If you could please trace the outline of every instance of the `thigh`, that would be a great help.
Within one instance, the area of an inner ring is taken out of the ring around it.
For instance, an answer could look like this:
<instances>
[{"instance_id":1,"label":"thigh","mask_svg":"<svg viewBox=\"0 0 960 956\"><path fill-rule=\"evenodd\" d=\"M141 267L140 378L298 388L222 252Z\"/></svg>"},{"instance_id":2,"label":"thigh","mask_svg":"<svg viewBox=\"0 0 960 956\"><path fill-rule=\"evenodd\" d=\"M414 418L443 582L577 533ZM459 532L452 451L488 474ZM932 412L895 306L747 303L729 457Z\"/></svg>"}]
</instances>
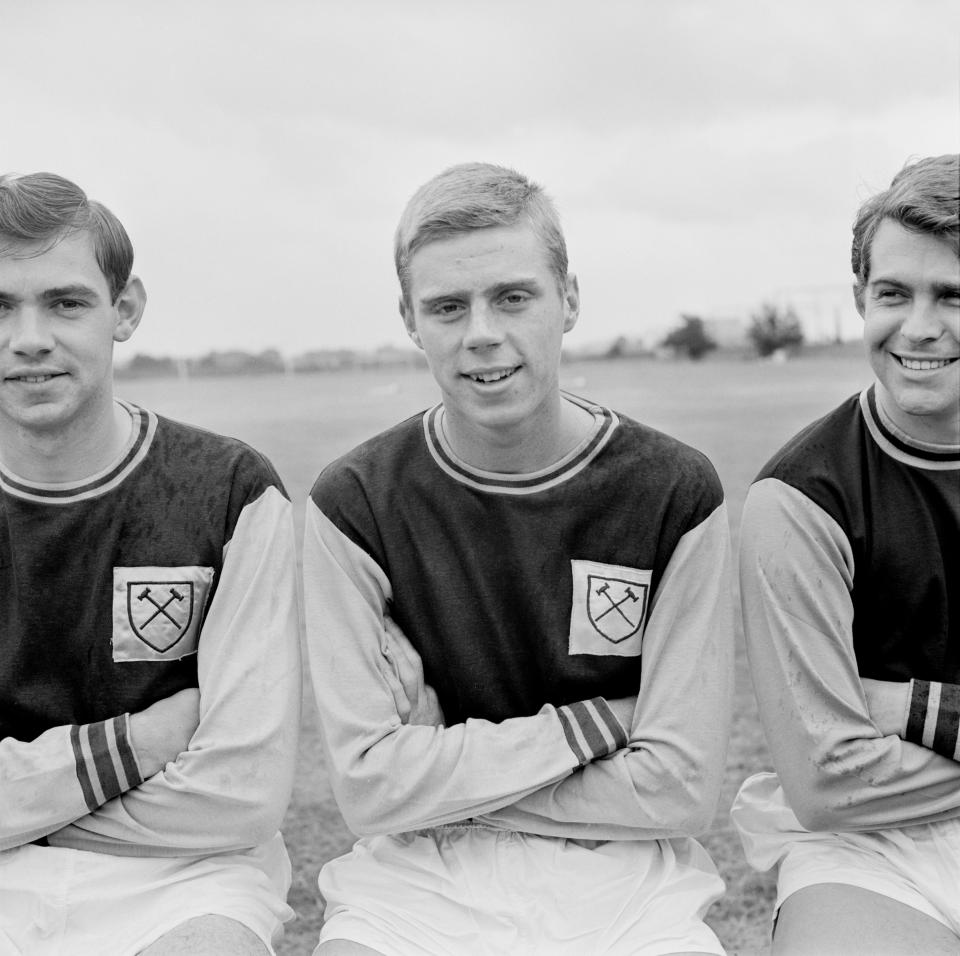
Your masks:
<instances>
[{"instance_id":1,"label":"thigh","mask_svg":"<svg viewBox=\"0 0 960 956\"><path fill-rule=\"evenodd\" d=\"M270 954L270 941L280 935L283 922L294 915L285 902L290 868L282 842L271 841L253 850L196 859L120 857L64 848L27 846L0 854L0 956L9 956L8 936L14 950L35 955L68 953L72 956L132 956L141 952ZM228 940L216 948L201 949L184 943L179 950L170 948L177 939L217 939L217 935ZM152 950L152 946L170 933L166 949ZM252 937L259 947L247 944Z\"/></svg>"},{"instance_id":2,"label":"thigh","mask_svg":"<svg viewBox=\"0 0 960 956\"><path fill-rule=\"evenodd\" d=\"M285 900L289 884L289 862L280 837L252 850L187 860L131 860L122 874L128 878L128 886L114 892L114 907L130 911L128 952L165 956L178 953L217 954L273 954L272 943L282 935L282 925L294 915Z\"/></svg>"},{"instance_id":3,"label":"thigh","mask_svg":"<svg viewBox=\"0 0 960 956\"><path fill-rule=\"evenodd\" d=\"M267 956L268 950L262 941L250 929L233 919L211 915L190 919L171 930L141 952L141 956Z\"/></svg>"},{"instance_id":4,"label":"thigh","mask_svg":"<svg viewBox=\"0 0 960 956\"><path fill-rule=\"evenodd\" d=\"M479 832L455 829L370 837L359 840L348 854L328 862L322 869L317 882L324 902L324 921L316 956L377 953L383 956L447 956L454 951L459 956L483 956L491 927L482 927L475 921L478 902L473 891L472 870L481 862L484 840L495 836L486 830Z\"/></svg>"},{"instance_id":5,"label":"thigh","mask_svg":"<svg viewBox=\"0 0 960 956\"><path fill-rule=\"evenodd\" d=\"M314 952L313 956L384 956L379 951L358 943L346 940L339 939L329 941L320 945Z\"/></svg>"},{"instance_id":6,"label":"thigh","mask_svg":"<svg viewBox=\"0 0 960 956\"><path fill-rule=\"evenodd\" d=\"M572 953L590 952L610 956L685 956L689 953L724 954L723 947L704 919L707 910L723 894L724 884L707 852L693 839L682 838L673 840L613 842L591 852L608 869L591 875L590 884L601 890L602 897L591 899L589 911L577 912L576 901L566 900L562 909L576 921L567 923L565 936L573 939L578 928L588 926L591 918L599 918L599 924ZM590 872L589 863L582 862L570 869L574 873L586 875Z\"/></svg>"},{"instance_id":7,"label":"thigh","mask_svg":"<svg viewBox=\"0 0 960 956\"><path fill-rule=\"evenodd\" d=\"M630 841L600 844L467 827L360 840L349 855L326 864L318 881L326 903L325 922L316 956L359 954L390 956L484 956L505 953L527 956L582 956L585 952L607 956L662 956L685 952L722 954L723 948L701 917L724 887L705 851L694 841ZM333 944L349 942L358 948L332 949Z\"/></svg>"},{"instance_id":8,"label":"thigh","mask_svg":"<svg viewBox=\"0 0 960 956\"><path fill-rule=\"evenodd\" d=\"M22 950L16 946L6 933L0 930L0 956L22 956ZM2 911L3 905L2 895L0 895L0 911Z\"/></svg>"},{"instance_id":9,"label":"thigh","mask_svg":"<svg viewBox=\"0 0 960 956\"><path fill-rule=\"evenodd\" d=\"M955 956L960 950L960 939L942 923L910 906L875 892L846 884L821 883L798 890L784 901L778 915L771 956L914 956L921 953L925 956Z\"/></svg>"},{"instance_id":10,"label":"thigh","mask_svg":"<svg viewBox=\"0 0 960 956\"><path fill-rule=\"evenodd\" d=\"M0 852L0 956L13 956L17 954L37 954L41 956L57 952L69 915L69 902L75 881L74 860L77 851L54 850L29 844Z\"/></svg>"}]
</instances>

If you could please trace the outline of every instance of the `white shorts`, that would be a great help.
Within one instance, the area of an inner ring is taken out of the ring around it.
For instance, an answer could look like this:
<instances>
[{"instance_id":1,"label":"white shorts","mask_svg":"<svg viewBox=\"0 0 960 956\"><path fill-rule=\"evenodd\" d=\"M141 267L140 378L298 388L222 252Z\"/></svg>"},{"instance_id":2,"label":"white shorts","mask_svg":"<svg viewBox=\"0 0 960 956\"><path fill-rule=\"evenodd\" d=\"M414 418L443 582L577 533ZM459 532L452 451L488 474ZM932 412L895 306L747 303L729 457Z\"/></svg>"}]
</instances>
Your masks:
<instances>
[{"instance_id":1,"label":"white shorts","mask_svg":"<svg viewBox=\"0 0 960 956\"><path fill-rule=\"evenodd\" d=\"M789 896L804 887L826 883L840 883L856 886L904 903L935 919L960 936L960 818L926 824L861 832L814 832L804 829L787 803L776 773L761 773L748 778L741 787L730 814L741 838L748 864L762 872L780 862L775 913Z\"/></svg>"},{"instance_id":2,"label":"white shorts","mask_svg":"<svg viewBox=\"0 0 960 956\"><path fill-rule=\"evenodd\" d=\"M292 871L280 833L253 850L196 858L124 857L73 849L28 845L0 852L0 956L133 956L184 921L203 915L219 915L237 920L258 936L273 954L272 943L282 935L282 924L295 915L285 902Z\"/></svg>"},{"instance_id":3,"label":"white shorts","mask_svg":"<svg viewBox=\"0 0 960 956\"><path fill-rule=\"evenodd\" d=\"M327 904L320 942L344 938L370 947L387 956L504 956L654 956L686 950L723 955L724 949L702 918L711 904L723 894L724 885L706 851L693 839L601 842L544 837L471 825L460 825L360 840L349 853L325 865L318 884Z\"/></svg>"}]
</instances>

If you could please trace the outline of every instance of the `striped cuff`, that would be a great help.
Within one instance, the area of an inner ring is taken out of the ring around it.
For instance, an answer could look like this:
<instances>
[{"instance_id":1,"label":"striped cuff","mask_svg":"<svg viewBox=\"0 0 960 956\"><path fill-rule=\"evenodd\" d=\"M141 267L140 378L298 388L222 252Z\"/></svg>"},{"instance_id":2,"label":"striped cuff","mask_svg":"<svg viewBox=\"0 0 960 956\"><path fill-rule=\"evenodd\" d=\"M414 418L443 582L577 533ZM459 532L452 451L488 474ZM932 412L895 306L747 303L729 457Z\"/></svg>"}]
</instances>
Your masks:
<instances>
[{"instance_id":1,"label":"striped cuff","mask_svg":"<svg viewBox=\"0 0 960 956\"><path fill-rule=\"evenodd\" d=\"M910 700L904 739L925 747L954 760L960 760L960 685L918 680L910 680Z\"/></svg>"},{"instance_id":2,"label":"striped cuff","mask_svg":"<svg viewBox=\"0 0 960 956\"><path fill-rule=\"evenodd\" d=\"M626 746L628 739L627 732L622 726L605 700L601 696L590 700L578 702L556 708L567 742L574 754L579 765L583 766L595 759L609 755Z\"/></svg>"},{"instance_id":3,"label":"striped cuff","mask_svg":"<svg viewBox=\"0 0 960 956\"><path fill-rule=\"evenodd\" d=\"M74 755L77 775L87 807L91 812L109 800L139 785L143 779L130 741L129 730L129 715L125 714L107 721L71 727L70 737Z\"/></svg>"}]
</instances>

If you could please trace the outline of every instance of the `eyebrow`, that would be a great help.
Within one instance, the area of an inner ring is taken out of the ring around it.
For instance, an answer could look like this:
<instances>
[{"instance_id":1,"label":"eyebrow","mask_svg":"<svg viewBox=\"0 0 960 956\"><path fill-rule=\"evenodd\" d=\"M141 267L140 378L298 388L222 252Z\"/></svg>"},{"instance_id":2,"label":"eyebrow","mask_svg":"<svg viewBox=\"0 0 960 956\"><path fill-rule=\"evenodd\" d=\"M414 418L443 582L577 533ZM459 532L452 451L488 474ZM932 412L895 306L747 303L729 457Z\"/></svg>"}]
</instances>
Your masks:
<instances>
[{"instance_id":1,"label":"eyebrow","mask_svg":"<svg viewBox=\"0 0 960 956\"><path fill-rule=\"evenodd\" d=\"M867 284L870 288L879 285L887 285L902 288L912 288L912 283L895 277L890 277L879 275L869 279ZM960 284L935 281L929 286L935 294L942 295L944 294L954 296L960 295Z\"/></svg>"},{"instance_id":2,"label":"eyebrow","mask_svg":"<svg viewBox=\"0 0 960 956\"><path fill-rule=\"evenodd\" d=\"M49 300L61 298L82 297L94 297L99 298L99 294L95 289L79 283L60 287L56 287L46 290L42 294L42 299Z\"/></svg>"},{"instance_id":3,"label":"eyebrow","mask_svg":"<svg viewBox=\"0 0 960 956\"><path fill-rule=\"evenodd\" d=\"M513 289L522 289L537 290L541 289L541 283L536 277L518 277L497 283L484 291L484 295L491 295L495 297ZM453 290L439 294L422 296L418 300L420 305L426 307L448 300L468 298L470 294L467 290Z\"/></svg>"}]
</instances>

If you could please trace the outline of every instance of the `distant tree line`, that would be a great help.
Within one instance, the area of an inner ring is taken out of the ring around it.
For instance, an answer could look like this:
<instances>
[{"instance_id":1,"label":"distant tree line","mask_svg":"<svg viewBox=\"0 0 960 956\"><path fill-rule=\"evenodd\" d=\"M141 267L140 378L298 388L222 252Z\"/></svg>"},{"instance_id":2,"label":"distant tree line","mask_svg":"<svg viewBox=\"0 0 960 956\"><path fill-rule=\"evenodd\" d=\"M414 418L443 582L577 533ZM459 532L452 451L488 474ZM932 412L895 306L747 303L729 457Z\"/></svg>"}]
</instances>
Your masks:
<instances>
[{"instance_id":1,"label":"distant tree line","mask_svg":"<svg viewBox=\"0 0 960 956\"><path fill-rule=\"evenodd\" d=\"M781 309L771 303L764 303L751 319L746 336L759 357L767 357L781 351L789 353L796 352L804 343L804 334L802 325L795 311L789 306ZM661 343L662 347L673 351L675 355L693 360L700 360L709 352L717 348L717 343L707 332L703 319L695 315L683 314L680 318L680 323L665 336Z\"/></svg>"},{"instance_id":2,"label":"distant tree line","mask_svg":"<svg viewBox=\"0 0 960 956\"><path fill-rule=\"evenodd\" d=\"M118 377L182 377L287 373L304 373L350 369L401 367L426 367L422 351L394 346L383 346L374 350L320 349L285 358L276 348L256 352L233 350L212 351L195 358L160 357L139 353L116 367ZM795 352L804 344L804 332L798 316L792 307L781 308L765 302L751 318L745 337L759 357L767 357L779 351ZM697 361L718 348L718 344L710 334L703 318L693 314L681 314L679 323L660 341L660 348L671 352L676 356ZM615 359L654 354L638 340L620 335L601 353L590 353L589 357ZM574 359L587 355L565 350L564 357Z\"/></svg>"},{"instance_id":3,"label":"distant tree line","mask_svg":"<svg viewBox=\"0 0 960 956\"><path fill-rule=\"evenodd\" d=\"M252 375L276 373L306 373L341 369L426 366L425 360L419 350L386 346L368 351L343 349L315 350L300 354L288 359L275 349L253 352L238 350L211 351L199 357L181 358L166 356L158 357L139 352L126 362L117 365L116 371L119 378L156 377L182 377L236 375Z\"/></svg>"}]
</instances>

